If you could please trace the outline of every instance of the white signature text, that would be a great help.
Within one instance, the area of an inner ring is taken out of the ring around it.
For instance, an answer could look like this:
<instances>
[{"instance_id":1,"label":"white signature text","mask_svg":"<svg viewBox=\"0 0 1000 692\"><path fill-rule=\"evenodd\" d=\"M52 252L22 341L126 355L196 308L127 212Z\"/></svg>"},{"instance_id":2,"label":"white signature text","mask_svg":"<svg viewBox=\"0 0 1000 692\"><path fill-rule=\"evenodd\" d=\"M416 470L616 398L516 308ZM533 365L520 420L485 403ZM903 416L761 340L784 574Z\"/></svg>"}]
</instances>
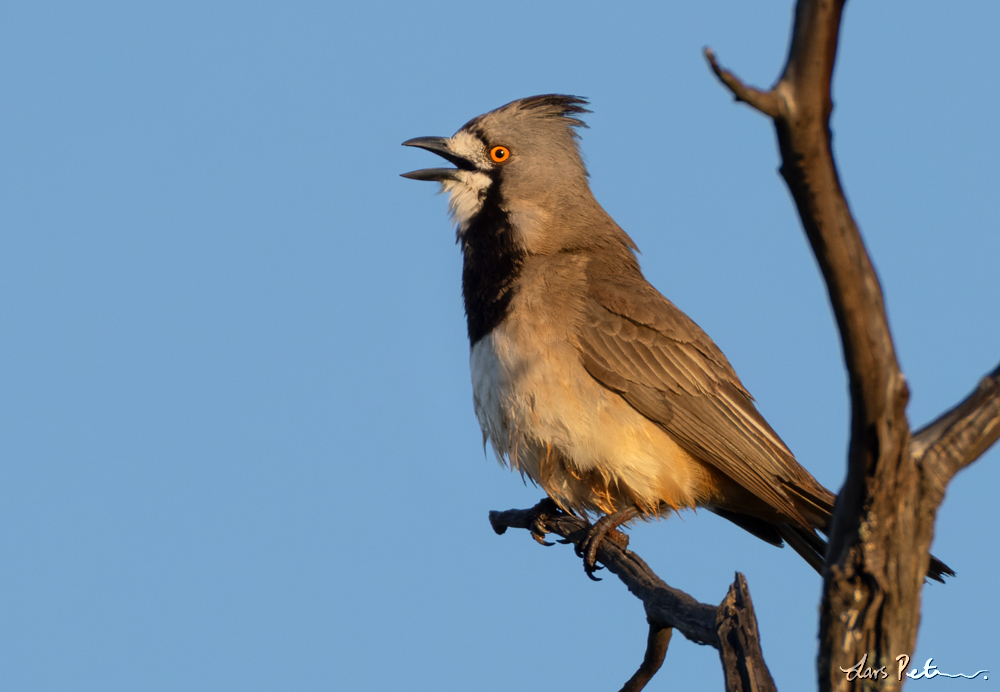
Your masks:
<instances>
[{"instance_id":1,"label":"white signature text","mask_svg":"<svg viewBox=\"0 0 1000 692\"><path fill-rule=\"evenodd\" d=\"M929 679L937 677L975 679L982 674L984 680L988 680L987 670L980 670L971 675L962 673L952 674L941 672L933 663L933 658L927 659L922 670L914 668L907 672L906 669L910 660L909 656L903 654L896 657L897 667L897 680L901 681L904 674L911 679ZM889 674L885 666L874 668L866 665L868 655L866 653L859 662L848 669L840 668L841 672L845 673L849 681L859 679L868 679L875 680L888 678Z\"/></svg>"}]
</instances>

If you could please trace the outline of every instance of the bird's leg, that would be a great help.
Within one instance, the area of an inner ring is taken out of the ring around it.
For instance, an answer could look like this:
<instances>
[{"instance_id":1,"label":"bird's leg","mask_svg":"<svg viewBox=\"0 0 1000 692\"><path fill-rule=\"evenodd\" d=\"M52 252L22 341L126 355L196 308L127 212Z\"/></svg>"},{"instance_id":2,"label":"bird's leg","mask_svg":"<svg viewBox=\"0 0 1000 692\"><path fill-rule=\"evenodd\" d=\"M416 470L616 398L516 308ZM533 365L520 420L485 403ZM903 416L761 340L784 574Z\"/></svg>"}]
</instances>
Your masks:
<instances>
[{"instance_id":1,"label":"bird's leg","mask_svg":"<svg viewBox=\"0 0 1000 692\"><path fill-rule=\"evenodd\" d=\"M551 546L554 544L543 539L547 533L544 524L546 519L550 516L556 516L563 513L557 504L550 498L546 497L530 509L530 532L535 541L545 546Z\"/></svg>"},{"instance_id":2,"label":"bird's leg","mask_svg":"<svg viewBox=\"0 0 1000 692\"><path fill-rule=\"evenodd\" d=\"M636 507L627 507L604 516L591 527L586 537L579 546L578 552L583 557L585 573L594 581L601 581L592 574L598 569L596 562L598 549L602 540L607 538L613 541L623 549L627 548L629 538L624 534L616 530L616 527L635 518L640 514Z\"/></svg>"}]
</instances>

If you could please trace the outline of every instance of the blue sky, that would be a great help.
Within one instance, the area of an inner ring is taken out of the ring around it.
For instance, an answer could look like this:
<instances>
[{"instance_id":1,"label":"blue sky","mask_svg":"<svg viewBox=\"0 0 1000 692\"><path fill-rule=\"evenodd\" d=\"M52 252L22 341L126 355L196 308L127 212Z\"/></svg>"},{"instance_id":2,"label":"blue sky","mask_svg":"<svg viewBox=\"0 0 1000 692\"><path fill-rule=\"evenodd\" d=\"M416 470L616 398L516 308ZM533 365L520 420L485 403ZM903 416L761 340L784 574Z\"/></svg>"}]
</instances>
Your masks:
<instances>
[{"instance_id":1,"label":"blue sky","mask_svg":"<svg viewBox=\"0 0 1000 692\"><path fill-rule=\"evenodd\" d=\"M488 510L530 506L542 496L485 455L472 410L457 248L435 186L401 179L398 173L434 164L432 155L398 146L412 136L449 135L470 118L516 98L549 91L583 95L593 104L582 144L596 196L643 250L642 265L651 282L698 321L726 352L763 412L808 469L835 491L843 480L848 407L840 348L821 280L782 182L771 127L763 117L731 101L700 57L706 44L747 82L769 86L784 63L791 4L734 0L678 6L589 3L9 3L0 10L0 607L0 683L7 690L164 690L617 689L641 660L646 628L640 604L615 580L591 583L568 547L540 548L523 533L492 535ZM893 2L848 4L835 83L834 142L844 185L881 277L901 362L911 387L910 421L919 427L966 395L1000 358L997 132L1000 6L990 2ZM765 652L780 690L812 689L820 580L792 551L775 549L704 511L635 528L631 545L670 583L707 602L719 602L737 569L748 575ZM999 454L995 449L953 481L939 516L934 552L960 574L946 586L927 586L915 666L931 656L943 672L1000 671L995 644ZM721 676L714 651L675 638L654 689L720 689ZM980 682L911 682L911 688L966 689Z\"/></svg>"}]
</instances>

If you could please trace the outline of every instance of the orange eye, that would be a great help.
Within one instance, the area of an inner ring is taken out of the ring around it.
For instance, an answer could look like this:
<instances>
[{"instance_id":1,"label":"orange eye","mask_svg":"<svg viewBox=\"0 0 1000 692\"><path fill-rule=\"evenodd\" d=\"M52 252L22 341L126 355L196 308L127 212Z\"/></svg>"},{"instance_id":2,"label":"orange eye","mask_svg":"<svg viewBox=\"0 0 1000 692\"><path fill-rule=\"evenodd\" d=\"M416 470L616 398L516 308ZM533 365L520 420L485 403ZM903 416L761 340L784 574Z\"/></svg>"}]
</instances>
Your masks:
<instances>
[{"instance_id":1,"label":"orange eye","mask_svg":"<svg viewBox=\"0 0 1000 692\"><path fill-rule=\"evenodd\" d=\"M503 163L510 157L510 150L504 146L495 146L490 151L490 156L493 161L497 163Z\"/></svg>"}]
</instances>

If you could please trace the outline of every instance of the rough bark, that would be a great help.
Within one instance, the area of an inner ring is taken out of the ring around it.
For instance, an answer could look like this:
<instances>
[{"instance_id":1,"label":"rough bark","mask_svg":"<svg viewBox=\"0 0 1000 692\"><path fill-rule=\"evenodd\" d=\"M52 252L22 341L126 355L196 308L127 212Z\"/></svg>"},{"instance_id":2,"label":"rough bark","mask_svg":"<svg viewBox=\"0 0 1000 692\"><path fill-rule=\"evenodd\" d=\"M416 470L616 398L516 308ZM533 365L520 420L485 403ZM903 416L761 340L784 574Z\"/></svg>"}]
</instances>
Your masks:
<instances>
[{"instance_id":1,"label":"rough bark","mask_svg":"<svg viewBox=\"0 0 1000 692\"><path fill-rule=\"evenodd\" d=\"M780 170L792 195L827 286L842 341L852 406L847 478L836 503L824 578L818 672L821 690L861 690L871 682L863 679L848 680L844 671L866 656L869 667L894 670L896 655L912 654L919 620L921 591L928 564L936 512L951 476L983 453L1000 436L1000 368L992 373L969 398L912 437L905 412L909 391L896 357L879 282L845 198L832 153L829 120L832 109L831 82L844 0L800 0L797 5L787 63L775 86L766 91L749 87L718 64L710 50L705 53L717 76L735 96L773 119L783 163ZM902 683L892 675L878 683L881 690L897 690Z\"/></svg>"}]
</instances>

